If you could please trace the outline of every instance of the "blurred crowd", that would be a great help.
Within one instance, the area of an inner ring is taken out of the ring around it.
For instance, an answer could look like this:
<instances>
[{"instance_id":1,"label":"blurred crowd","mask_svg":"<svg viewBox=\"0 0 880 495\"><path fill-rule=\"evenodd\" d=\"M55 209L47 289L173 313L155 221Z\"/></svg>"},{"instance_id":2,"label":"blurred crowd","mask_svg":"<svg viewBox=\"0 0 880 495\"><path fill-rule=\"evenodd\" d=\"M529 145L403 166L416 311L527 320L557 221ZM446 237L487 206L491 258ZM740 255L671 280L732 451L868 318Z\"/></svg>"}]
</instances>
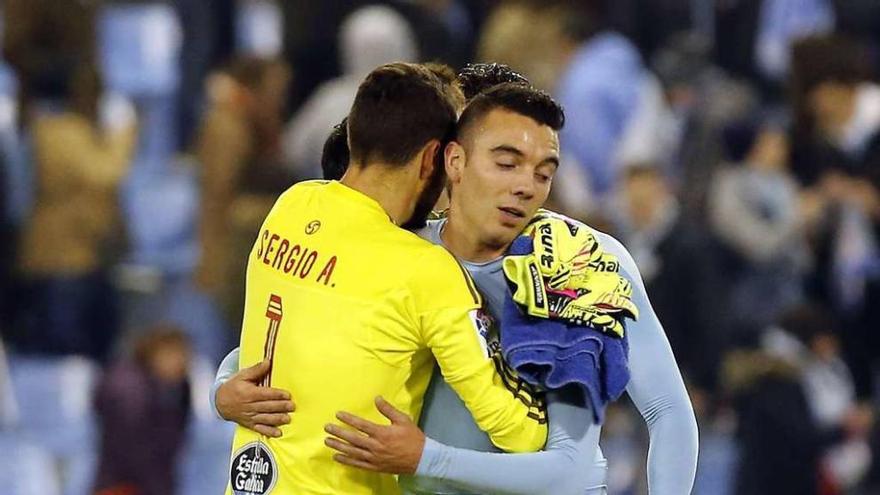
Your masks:
<instances>
[{"instance_id":1,"label":"blurred crowd","mask_svg":"<svg viewBox=\"0 0 880 495\"><path fill-rule=\"evenodd\" d=\"M440 61L457 68L472 60L506 63L558 98L568 116L561 137L563 158L548 206L617 236L633 254L687 382L702 430L696 494L864 494L880 492L880 430L873 425L880 400L880 135L880 1L862 0L5 0L2 4L0 86L0 444L20 458L0 468L4 494L139 494L219 492L224 484L230 430L208 410L207 393L216 363L238 340L246 254L275 197L296 181L319 177L323 140L348 112L359 82L375 66L392 61ZM611 493L642 493L645 438L634 413L623 405L610 417L604 444L611 471Z\"/></svg>"}]
</instances>

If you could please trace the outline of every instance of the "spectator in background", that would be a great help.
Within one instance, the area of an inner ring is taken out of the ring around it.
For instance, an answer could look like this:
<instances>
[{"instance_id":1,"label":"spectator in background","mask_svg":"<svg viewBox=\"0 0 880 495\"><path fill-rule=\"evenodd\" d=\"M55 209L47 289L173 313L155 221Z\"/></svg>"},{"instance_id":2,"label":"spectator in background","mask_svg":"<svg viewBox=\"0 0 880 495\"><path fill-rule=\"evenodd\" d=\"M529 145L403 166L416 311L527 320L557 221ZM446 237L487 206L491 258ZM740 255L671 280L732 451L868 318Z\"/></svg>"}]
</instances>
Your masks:
<instances>
[{"instance_id":1,"label":"spectator in background","mask_svg":"<svg viewBox=\"0 0 880 495\"><path fill-rule=\"evenodd\" d=\"M824 199L827 205L825 221L813 239L817 262L807 287L813 296L831 302L836 313L847 321L842 339L855 376L859 397L873 393L873 367L880 356L880 338L876 338L876 308L880 303L880 207L880 180L880 86L868 78L875 68L868 65L864 47L851 39L840 35L807 39L794 46L791 81L793 103L797 117L794 148L795 170L800 180Z\"/></svg>"},{"instance_id":2,"label":"spectator in background","mask_svg":"<svg viewBox=\"0 0 880 495\"><path fill-rule=\"evenodd\" d=\"M739 77L748 78L756 82L762 93L769 98L779 99L790 64L790 48L799 38L833 31L835 24L835 14L832 0L735 0L719 2L716 10L715 35L716 56L721 67Z\"/></svg>"},{"instance_id":3,"label":"spectator in background","mask_svg":"<svg viewBox=\"0 0 880 495\"><path fill-rule=\"evenodd\" d=\"M150 330L136 340L132 355L116 362L109 367L98 387L95 399L95 405L101 428L101 443L95 490L98 495L166 495L174 492L178 458L185 436L185 430L190 410L190 390L187 376L190 362L190 351L185 335L177 328L160 326Z\"/></svg>"},{"instance_id":4,"label":"spectator in background","mask_svg":"<svg viewBox=\"0 0 880 495\"><path fill-rule=\"evenodd\" d=\"M824 449L836 439L836 435L825 436L811 413L801 382L802 371L783 359L761 351L736 351L727 355L723 365L722 375L726 392L731 398L737 413L737 437L739 445L739 461L736 470L733 494L742 495L819 495L825 474L820 468L820 460Z\"/></svg>"},{"instance_id":5,"label":"spectator in background","mask_svg":"<svg viewBox=\"0 0 880 495\"><path fill-rule=\"evenodd\" d=\"M684 210L690 215L704 219L707 191L713 174L722 160L723 152L722 130L730 123L741 119L753 112L757 104L754 93L746 82L732 80L714 64L708 38L691 32L671 37L655 54L651 62L652 69L661 81L671 115L667 122L660 126L660 131L673 146L670 154L661 162L676 188Z\"/></svg>"},{"instance_id":6,"label":"spectator in background","mask_svg":"<svg viewBox=\"0 0 880 495\"><path fill-rule=\"evenodd\" d=\"M471 61L475 42L475 35L474 24L468 3L473 3L462 0L417 0L414 4L418 6L421 13L422 22L413 22L417 34L422 39L419 49L423 60L436 61L441 61L453 67L460 67ZM428 26L433 27L434 36L425 40L423 33ZM406 6L407 1L400 4Z\"/></svg>"},{"instance_id":7,"label":"spectator in background","mask_svg":"<svg viewBox=\"0 0 880 495\"><path fill-rule=\"evenodd\" d=\"M668 338L686 378L694 387L707 392L714 388L715 374L727 325L722 309L724 297L724 284L719 280L713 246L705 232L700 229L700 223L686 218L659 167L648 164L633 164L627 167L611 213L611 223L617 236L630 251L643 277L652 305L664 324Z\"/></svg>"},{"instance_id":8,"label":"spectator in background","mask_svg":"<svg viewBox=\"0 0 880 495\"><path fill-rule=\"evenodd\" d=\"M345 75L348 71L338 54L343 51L344 40L339 37L340 27L349 15L363 7L380 5L389 6L405 18L413 33L414 45L419 56L410 61L436 61L458 67L472 60L473 38L487 5L497 0L380 0L316 1L312 0L284 0L278 2L284 21L284 53L293 68L309 68L299 71L295 80L292 102L294 109L298 108L314 91L322 83L341 74Z\"/></svg>"},{"instance_id":9,"label":"spectator in background","mask_svg":"<svg viewBox=\"0 0 880 495\"><path fill-rule=\"evenodd\" d=\"M198 113L203 95L203 81L211 71L230 58L234 50L236 0L173 0L173 4L180 21L183 37L179 63L181 76L176 105L177 109L178 146L181 150L189 148L198 123Z\"/></svg>"},{"instance_id":10,"label":"spectator in background","mask_svg":"<svg viewBox=\"0 0 880 495\"><path fill-rule=\"evenodd\" d=\"M32 133L34 165L36 172L36 200L32 216L23 226L18 256L18 270L29 287L22 348L29 351L62 354L81 354L102 359L113 343L116 331L114 296L108 277L108 271L121 243L124 231L117 202L119 186L128 171L136 136L136 126L130 122L118 128L104 129L98 123L98 100L102 92L101 77L95 65L79 65L67 85L65 99L59 112L47 112L33 120Z\"/></svg>"},{"instance_id":11,"label":"spectator in background","mask_svg":"<svg viewBox=\"0 0 880 495\"><path fill-rule=\"evenodd\" d=\"M804 276L809 262L804 229L818 218L822 204L812 195L801 195L798 185L788 168L787 138L782 130L770 125L757 126L746 124L738 128L729 129L727 134L732 158L737 164L719 170L714 179L709 197L709 218L713 230L732 255L733 263L726 277L731 290L730 307L740 337L751 336L777 320L779 310L800 301Z\"/></svg>"},{"instance_id":12,"label":"spectator in background","mask_svg":"<svg viewBox=\"0 0 880 495\"><path fill-rule=\"evenodd\" d=\"M574 48L564 34L565 15L571 13L563 7L560 1L548 1L525 0L514 2L500 2L487 19L479 40L477 50L477 60L489 63L503 63L526 75L534 86L551 92L556 85L568 57Z\"/></svg>"},{"instance_id":13,"label":"spectator in background","mask_svg":"<svg viewBox=\"0 0 880 495\"><path fill-rule=\"evenodd\" d=\"M32 102L45 99L56 99L66 95L68 83L79 66L96 63L95 28L99 0L5 0L3 4L3 32L2 49L3 57L14 69L19 81L20 121L28 122Z\"/></svg>"},{"instance_id":14,"label":"spectator in background","mask_svg":"<svg viewBox=\"0 0 880 495\"><path fill-rule=\"evenodd\" d=\"M359 9L346 18L339 30L340 61L345 74L320 85L294 116L285 131L284 140L284 154L298 179L321 178L320 162L323 144L328 133L348 113L360 82L372 69L383 64L398 61L414 62L418 59L416 38L409 24L403 16L390 7L373 5Z\"/></svg>"},{"instance_id":15,"label":"spectator in background","mask_svg":"<svg viewBox=\"0 0 880 495\"><path fill-rule=\"evenodd\" d=\"M868 81L873 68L868 65L866 48L846 36L831 36L808 38L796 44L793 49L791 78L792 102L796 116L794 150L798 153L794 156L795 172L802 183L812 185L823 180L829 172L840 172L854 176L865 176L871 162L880 163L880 86Z\"/></svg>"},{"instance_id":16,"label":"spectator in background","mask_svg":"<svg viewBox=\"0 0 880 495\"><path fill-rule=\"evenodd\" d=\"M864 443L872 427L873 417L869 407L855 404L852 381L838 351L831 315L813 303L790 308L775 327L762 334L759 350L733 352L724 360L723 383L738 414L737 434L740 452L734 493L745 495L803 495L838 494L857 484L871 458Z\"/></svg>"},{"instance_id":17,"label":"spectator in background","mask_svg":"<svg viewBox=\"0 0 880 495\"><path fill-rule=\"evenodd\" d=\"M259 227L278 195L293 183L281 160L281 117L291 73L282 61L248 57L235 60L223 71L209 79L209 106L200 130L196 153L197 159L203 168L201 177L202 189L201 217L199 227L201 254L195 274L198 286L216 298L226 311L229 322L240 322L246 255L256 237Z\"/></svg>"},{"instance_id":18,"label":"spectator in background","mask_svg":"<svg viewBox=\"0 0 880 495\"><path fill-rule=\"evenodd\" d=\"M794 307L786 311L778 325L767 330L762 336L761 345L766 352L783 359L802 370L801 381L811 413L820 429L826 432L832 442L823 454L823 464L829 481L837 490L846 492L853 489L864 477L871 461L871 455L867 440L873 420L871 405L857 403L853 378L841 354L838 333L830 312L818 302Z\"/></svg>"},{"instance_id":19,"label":"spectator in background","mask_svg":"<svg viewBox=\"0 0 880 495\"><path fill-rule=\"evenodd\" d=\"M708 32L706 22L711 19L711 10L715 6L706 2L684 2L680 0L616 0L612 2L605 2L609 23L633 40L645 58L649 59L673 36L686 32Z\"/></svg>"},{"instance_id":20,"label":"spectator in background","mask_svg":"<svg viewBox=\"0 0 880 495\"><path fill-rule=\"evenodd\" d=\"M558 83L556 92L567 113L566 125L560 136L563 153L575 161L587 174L593 194L599 199L610 192L619 176L620 164L617 159L620 144L639 109L646 86L653 79L644 67L640 54L633 44L621 34L605 28L596 12L569 10L565 16L565 33L570 43L576 46L569 59Z\"/></svg>"}]
</instances>

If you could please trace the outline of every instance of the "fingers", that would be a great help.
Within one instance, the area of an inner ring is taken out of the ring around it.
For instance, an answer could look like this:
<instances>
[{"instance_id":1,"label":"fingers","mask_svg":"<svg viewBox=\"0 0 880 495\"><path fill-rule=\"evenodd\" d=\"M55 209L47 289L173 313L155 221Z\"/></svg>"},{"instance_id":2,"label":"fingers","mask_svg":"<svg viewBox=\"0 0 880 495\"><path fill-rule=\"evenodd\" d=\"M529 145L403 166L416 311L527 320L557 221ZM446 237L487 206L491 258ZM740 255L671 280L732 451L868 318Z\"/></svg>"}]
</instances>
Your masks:
<instances>
[{"instance_id":1,"label":"fingers","mask_svg":"<svg viewBox=\"0 0 880 495\"><path fill-rule=\"evenodd\" d=\"M259 424L255 424L252 429L256 432L262 435L273 438L279 438L283 435L279 428Z\"/></svg>"},{"instance_id":2,"label":"fingers","mask_svg":"<svg viewBox=\"0 0 880 495\"><path fill-rule=\"evenodd\" d=\"M346 456L342 454L337 454L332 457L337 462L350 466L355 467L366 470L379 472L379 469L375 466L367 462L356 459Z\"/></svg>"},{"instance_id":3,"label":"fingers","mask_svg":"<svg viewBox=\"0 0 880 495\"><path fill-rule=\"evenodd\" d=\"M246 380L255 382L260 380L271 370L271 362L267 359L266 359L250 367L240 370L238 374L239 377Z\"/></svg>"},{"instance_id":4,"label":"fingers","mask_svg":"<svg viewBox=\"0 0 880 495\"><path fill-rule=\"evenodd\" d=\"M376 407L382 415L391 420L392 424L403 424L411 422L409 416L397 409L383 398L380 396L375 399Z\"/></svg>"},{"instance_id":5,"label":"fingers","mask_svg":"<svg viewBox=\"0 0 880 495\"><path fill-rule=\"evenodd\" d=\"M262 401L291 401L290 393L284 390L273 388L256 386L252 390L248 399L253 402Z\"/></svg>"},{"instance_id":6,"label":"fingers","mask_svg":"<svg viewBox=\"0 0 880 495\"><path fill-rule=\"evenodd\" d=\"M258 424L270 426L278 426L285 425L290 423L290 416L285 413L277 413L273 414L256 414L251 417L251 421L255 424Z\"/></svg>"},{"instance_id":7,"label":"fingers","mask_svg":"<svg viewBox=\"0 0 880 495\"><path fill-rule=\"evenodd\" d=\"M355 431L335 425L329 424L325 426L325 432L326 432L345 441L354 446L366 450L371 450L375 449L379 446L376 441L356 431Z\"/></svg>"},{"instance_id":8,"label":"fingers","mask_svg":"<svg viewBox=\"0 0 880 495\"><path fill-rule=\"evenodd\" d=\"M290 401L279 400L277 401L267 401L253 402L249 404L249 410L254 413L289 413L294 411L294 404Z\"/></svg>"},{"instance_id":9,"label":"fingers","mask_svg":"<svg viewBox=\"0 0 880 495\"><path fill-rule=\"evenodd\" d=\"M370 462L373 457L371 453L368 451L352 445L335 438L329 437L324 440L325 445L351 458L366 462Z\"/></svg>"},{"instance_id":10,"label":"fingers","mask_svg":"<svg viewBox=\"0 0 880 495\"><path fill-rule=\"evenodd\" d=\"M371 422L349 413L343 412L339 412L335 415L340 421L372 437L382 426Z\"/></svg>"}]
</instances>

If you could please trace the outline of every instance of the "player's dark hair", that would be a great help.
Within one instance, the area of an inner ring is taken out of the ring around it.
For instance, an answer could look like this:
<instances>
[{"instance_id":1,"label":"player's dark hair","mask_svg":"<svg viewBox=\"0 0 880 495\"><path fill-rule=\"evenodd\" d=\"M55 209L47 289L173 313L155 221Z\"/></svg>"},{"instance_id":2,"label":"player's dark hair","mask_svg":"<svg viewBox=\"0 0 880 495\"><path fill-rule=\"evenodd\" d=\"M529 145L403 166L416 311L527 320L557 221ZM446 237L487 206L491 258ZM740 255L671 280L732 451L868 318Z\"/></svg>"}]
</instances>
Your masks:
<instances>
[{"instance_id":1,"label":"player's dark hair","mask_svg":"<svg viewBox=\"0 0 880 495\"><path fill-rule=\"evenodd\" d=\"M458 130L459 138L466 133L467 129L495 109L504 109L530 118L540 124L549 126L553 130L558 131L564 126L565 118L563 109L549 94L528 85L515 83L505 83L493 87L475 96L467 106L459 119Z\"/></svg>"},{"instance_id":2,"label":"player's dark hair","mask_svg":"<svg viewBox=\"0 0 880 495\"><path fill-rule=\"evenodd\" d=\"M348 133L347 128L347 117L338 124L334 126L330 134L324 144L321 159L321 166L323 174L323 178L327 180L339 180L344 175L349 163Z\"/></svg>"},{"instance_id":3,"label":"player's dark hair","mask_svg":"<svg viewBox=\"0 0 880 495\"><path fill-rule=\"evenodd\" d=\"M530 81L524 76L507 65L498 63L471 63L462 68L458 75L458 83L466 99L470 100L480 93L485 91L494 86L506 83L516 83L529 85Z\"/></svg>"},{"instance_id":4,"label":"player's dark hair","mask_svg":"<svg viewBox=\"0 0 880 495\"><path fill-rule=\"evenodd\" d=\"M360 85L348 118L348 140L351 159L363 165L376 161L391 165L404 165L431 140L447 141L454 128L457 115L446 86L433 72L421 65L406 63L393 63L381 66L370 73Z\"/></svg>"},{"instance_id":5,"label":"player's dark hair","mask_svg":"<svg viewBox=\"0 0 880 495\"><path fill-rule=\"evenodd\" d=\"M453 68L448 65L436 62L430 62L422 64L440 80L448 97L453 103L457 110L463 109L466 103L466 97L459 86L458 76Z\"/></svg>"}]
</instances>

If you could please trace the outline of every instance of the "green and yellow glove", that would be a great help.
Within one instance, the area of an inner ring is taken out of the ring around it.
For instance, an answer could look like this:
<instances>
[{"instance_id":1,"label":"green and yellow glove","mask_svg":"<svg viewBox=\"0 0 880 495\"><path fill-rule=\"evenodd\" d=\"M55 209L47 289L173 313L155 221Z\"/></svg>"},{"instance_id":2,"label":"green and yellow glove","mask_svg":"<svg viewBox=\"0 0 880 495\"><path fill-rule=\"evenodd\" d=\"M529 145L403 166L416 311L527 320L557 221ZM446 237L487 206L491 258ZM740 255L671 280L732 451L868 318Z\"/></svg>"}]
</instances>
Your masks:
<instances>
[{"instance_id":1,"label":"green and yellow glove","mask_svg":"<svg viewBox=\"0 0 880 495\"><path fill-rule=\"evenodd\" d=\"M604 252L592 233L587 229L553 216L537 216L522 234L532 237L533 253L525 255L512 255L505 257L502 266L515 301L531 316L555 319L574 325L589 326L618 337L624 336L623 317L637 319L638 310L632 300L632 288L630 282L618 274L619 264L615 256Z\"/></svg>"}]
</instances>

